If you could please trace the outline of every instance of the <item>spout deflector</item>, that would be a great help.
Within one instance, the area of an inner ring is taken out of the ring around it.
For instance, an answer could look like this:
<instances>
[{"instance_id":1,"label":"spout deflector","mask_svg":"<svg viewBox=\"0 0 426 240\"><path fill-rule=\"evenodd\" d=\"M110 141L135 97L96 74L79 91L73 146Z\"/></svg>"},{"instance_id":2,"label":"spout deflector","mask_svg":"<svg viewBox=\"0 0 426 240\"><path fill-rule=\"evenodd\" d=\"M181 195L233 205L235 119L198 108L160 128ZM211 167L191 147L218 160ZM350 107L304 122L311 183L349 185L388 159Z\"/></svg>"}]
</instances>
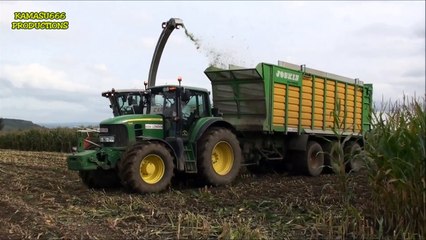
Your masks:
<instances>
[{"instance_id":1,"label":"spout deflector","mask_svg":"<svg viewBox=\"0 0 426 240\"><path fill-rule=\"evenodd\" d=\"M179 29L179 28L184 26L183 21L179 18L172 18L168 21L162 23L162 26L163 30L158 40L153 56L149 72L148 81L148 87L156 86L155 85L156 81L156 77L162 53L164 49L166 43L170 35L174 29Z\"/></svg>"}]
</instances>

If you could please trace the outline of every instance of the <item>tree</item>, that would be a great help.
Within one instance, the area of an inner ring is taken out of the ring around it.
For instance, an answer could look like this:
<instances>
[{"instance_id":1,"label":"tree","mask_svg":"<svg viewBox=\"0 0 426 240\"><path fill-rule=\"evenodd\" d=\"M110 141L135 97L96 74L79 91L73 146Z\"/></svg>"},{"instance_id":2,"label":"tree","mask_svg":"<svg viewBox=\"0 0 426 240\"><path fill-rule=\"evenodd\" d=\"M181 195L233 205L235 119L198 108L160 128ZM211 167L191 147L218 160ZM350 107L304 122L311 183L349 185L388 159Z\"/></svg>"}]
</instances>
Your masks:
<instances>
[{"instance_id":1,"label":"tree","mask_svg":"<svg viewBox=\"0 0 426 240\"><path fill-rule=\"evenodd\" d=\"M2 130L4 126L3 119L4 118L0 118L0 132Z\"/></svg>"}]
</instances>

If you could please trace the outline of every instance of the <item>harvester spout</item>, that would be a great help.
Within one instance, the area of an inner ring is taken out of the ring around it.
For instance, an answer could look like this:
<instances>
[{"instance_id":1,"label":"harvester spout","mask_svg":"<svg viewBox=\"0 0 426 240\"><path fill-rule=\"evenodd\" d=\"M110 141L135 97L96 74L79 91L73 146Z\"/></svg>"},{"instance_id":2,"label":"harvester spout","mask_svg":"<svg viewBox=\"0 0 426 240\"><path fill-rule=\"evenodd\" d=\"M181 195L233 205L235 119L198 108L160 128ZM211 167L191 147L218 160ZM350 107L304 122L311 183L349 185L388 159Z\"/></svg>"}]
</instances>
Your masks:
<instances>
[{"instance_id":1,"label":"harvester spout","mask_svg":"<svg viewBox=\"0 0 426 240\"><path fill-rule=\"evenodd\" d=\"M162 23L162 26L163 30L158 40L153 56L149 72L148 81L148 87L156 86L155 85L156 81L156 77L158 68L162 53L164 49L166 43L170 35L174 29L179 29L179 27L184 26L183 22L181 19L177 18L172 18L168 21Z\"/></svg>"}]
</instances>

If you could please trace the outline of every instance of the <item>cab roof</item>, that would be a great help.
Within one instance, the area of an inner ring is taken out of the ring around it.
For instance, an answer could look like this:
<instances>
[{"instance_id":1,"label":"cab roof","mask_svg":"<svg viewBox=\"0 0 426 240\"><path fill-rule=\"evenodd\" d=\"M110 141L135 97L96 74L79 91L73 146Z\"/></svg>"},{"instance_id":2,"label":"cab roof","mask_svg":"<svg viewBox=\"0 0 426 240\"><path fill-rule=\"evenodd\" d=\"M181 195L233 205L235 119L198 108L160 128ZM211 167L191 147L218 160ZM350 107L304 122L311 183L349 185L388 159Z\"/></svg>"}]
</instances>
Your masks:
<instances>
[{"instance_id":1,"label":"cab roof","mask_svg":"<svg viewBox=\"0 0 426 240\"><path fill-rule=\"evenodd\" d=\"M116 93L127 93L138 92L140 93L146 91L145 89L113 89L108 91L102 92L102 96L106 97L105 96L113 91ZM208 90L204 88L193 87L189 86L181 86L182 87L189 90L199 91L204 92L208 92ZM147 90L151 89L155 89L167 87L174 87L178 88L179 86L177 85L159 85L161 86L156 86L148 88L147 89Z\"/></svg>"}]
</instances>

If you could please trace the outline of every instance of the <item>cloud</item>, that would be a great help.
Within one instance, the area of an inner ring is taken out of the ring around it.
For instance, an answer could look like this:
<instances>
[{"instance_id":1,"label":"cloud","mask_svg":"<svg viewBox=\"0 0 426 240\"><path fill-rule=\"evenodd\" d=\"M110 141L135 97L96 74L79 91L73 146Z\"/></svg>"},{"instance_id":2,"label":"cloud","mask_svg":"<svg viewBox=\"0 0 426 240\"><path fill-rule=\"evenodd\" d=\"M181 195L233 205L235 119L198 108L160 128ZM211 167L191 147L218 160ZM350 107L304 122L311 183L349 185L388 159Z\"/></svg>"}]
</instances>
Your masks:
<instances>
[{"instance_id":1,"label":"cloud","mask_svg":"<svg viewBox=\"0 0 426 240\"><path fill-rule=\"evenodd\" d=\"M406 71L402 74L402 77L419 78L423 78L424 81L425 77L425 68L419 67L417 68L413 68Z\"/></svg>"},{"instance_id":2,"label":"cloud","mask_svg":"<svg viewBox=\"0 0 426 240\"><path fill-rule=\"evenodd\" d=\"M143 37L141 40L142 47L148 49L154 49L156 45L158 38L154 37Z\"/></svg>"},{"instance_id":3,"label":"cloud","mask_svg":"<svg viewBox=\"0 0 426 240\"><path fill-rule=\"evenodd\" d=\"M22 119L35 121L38 122L66 122L81 121L96 122L112 116L111 111L108 107L107 99L82 98L80 95L81 101L79 102L71 102L59 99L52 99L46 98L42 99L34 97L29 94L27 96L15 95L13 97L1 98L0 110L0 114L9 113L5 116L0 116L1 117L5 117ZM18 107L20 111L16 111Z\"/></svg>"},{"instance_id":4,"label":"cloud","mask_svg":"<svg viewBox=\"0 0 426 240\"><path fill-rule=\"evenodd\" d=\"M10 82L14 87L21 88L28 88L58 90L75 92L76 91L87 91L88 89L85 85L77 83L73 83L72 81L68 80L65 72L52 69L37 63L30 63L32 64L19 65L15 65L7 64L0 67L0 71L2 79Z\"/></svg>"}]
</instances>

